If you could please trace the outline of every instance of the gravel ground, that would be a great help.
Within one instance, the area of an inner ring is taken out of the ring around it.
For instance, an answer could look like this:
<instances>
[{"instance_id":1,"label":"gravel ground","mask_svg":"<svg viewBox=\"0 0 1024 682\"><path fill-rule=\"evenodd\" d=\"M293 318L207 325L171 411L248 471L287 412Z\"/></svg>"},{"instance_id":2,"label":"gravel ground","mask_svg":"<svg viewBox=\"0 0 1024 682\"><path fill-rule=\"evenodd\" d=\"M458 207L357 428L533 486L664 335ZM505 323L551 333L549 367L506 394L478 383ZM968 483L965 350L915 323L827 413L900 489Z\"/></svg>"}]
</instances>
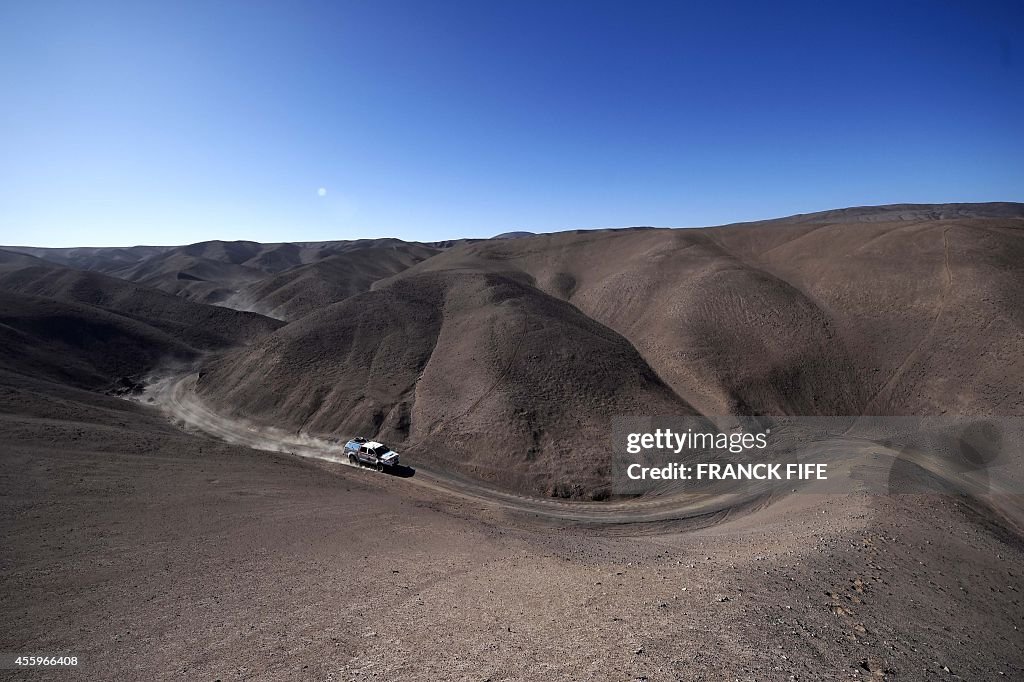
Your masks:
<instances>
[{"instance_id":1,"label":"gravel ground","mask_svg":"<svg viewBox=\"0 0 1024 682\"><path fill-rule=\"evenodd\" d=\"M1024 673L1021 603L1022 548L1019 539L961 501L941 496L795 496L697 531L669 523L583 526L457 497L374 472L239 447L176 431L154 412L117 400L61 419L37 405L33 416L3 414L2 538L3 649L77 652L88 679L531 680L1021 679ZM68 676L67 672L4 672L5 679Z\"/></svg>"}]
</instances>

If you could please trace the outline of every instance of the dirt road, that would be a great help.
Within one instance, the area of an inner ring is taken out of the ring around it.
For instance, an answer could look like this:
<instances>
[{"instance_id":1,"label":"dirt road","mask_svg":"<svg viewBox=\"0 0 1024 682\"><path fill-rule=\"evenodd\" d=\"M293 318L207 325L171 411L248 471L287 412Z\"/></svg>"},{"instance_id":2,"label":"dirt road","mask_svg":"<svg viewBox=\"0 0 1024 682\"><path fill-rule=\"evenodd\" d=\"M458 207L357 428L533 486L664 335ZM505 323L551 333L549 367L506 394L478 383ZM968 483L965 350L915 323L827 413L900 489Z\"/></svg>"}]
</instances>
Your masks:
<instances>
[{"instance_id":1,"label":"dirt road","mask_svg":"<svg viewBox=\"0 0 1024 682\"><path fill-rule=\"evenodd\" d=\"M770 503L771 489L749 486L744 492L727 495L685 495L657 496L620 502L584 502L534 498L503 491L416 464L415 470L402 480L409 485L420 486L448 495L496 505L508 511L564 521L591 524L619 524L687 520L694 527L723 520L733 514L755 509ZM204 405L191 389L196 379L195 373L158 380L151 385L142 399L150 399L179 424L216 437L226 442L266 451L279 452L351 466L346 458L339 456L340 446L315 437L301 436L271 427L258 426L220 416Z\"/></svg>"},{"instance_id":2,"label":"dirt road","mask_svg":"<svg viewBox=\"0 0 1024 682\"><path fill-rule=\"evenodd\" d=\"M608 502L586 502L530 497L494 488L416 462L415 468L404 466L398 473L405 484L425 487L443 494L493 505L510 512L566 522L611 525L676 521L688 528L698 528L764 508L779 496L782 486L769 482L747 481L730 492L711 494L682 493L675 491L665 494L651 493L642 497ZM860 481L861 489L879 493L885 492L866 480L865 469L877 480L883 479L898 454L902 462L913 464L912 475L941 482L948 489L989 502L1015 527L1024 527L1024 509L1019 492L1023 488L1016 479L992 480L959 470L940 454L905 450L898 453L874 440L853 436L808 444L804 457L829 464L833 482L828 492L848 492L838 480ZM223 417L204 405L193 390L198 375L189 372L153 381L142 398L157 405L179 425L199 431L228 442L260 450L282 452L351 467L346 458L339 456L340 446L324 439ZM806 484L800 484L802 492L815 492ZM786 492L797 491L787 485Z\"/></svg>"}]
</instances>

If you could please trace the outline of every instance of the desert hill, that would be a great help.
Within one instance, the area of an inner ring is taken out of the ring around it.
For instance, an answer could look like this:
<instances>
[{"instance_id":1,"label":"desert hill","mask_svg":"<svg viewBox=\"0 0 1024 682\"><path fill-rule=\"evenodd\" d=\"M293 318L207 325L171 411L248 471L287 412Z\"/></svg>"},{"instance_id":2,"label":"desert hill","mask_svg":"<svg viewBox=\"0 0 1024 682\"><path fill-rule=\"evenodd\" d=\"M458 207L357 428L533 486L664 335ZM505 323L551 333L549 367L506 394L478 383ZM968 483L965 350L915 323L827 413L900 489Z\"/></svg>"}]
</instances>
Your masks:
<instances>
[{"instance_id":1,"label":"desert hill","mask_svg":"<svg viewBox=\"0 0 1024 682\"><path fill-rule=\"evenodd\" d=\"M669 390L632 347L616 333L586 317L570 305L515 279L493 274L432 273L400 280L385 289L364 293L307 316L254 343L204 367L198 386L200 395L225 414L321 436L373 435L413 449L416 456L454 471L513 488L548 494L601 496L607 480L607 421L616 414L693 414L693 410Z\"/></svg>"},{"instance_id":2,"label":"desert hill","mask_svg":"<svg viewBox=\"0 0 1024 682\"><path fill-rule=\"evenodd\" d=\"M438 251L468 241L462 240L429 243L407 242L391 238L262 244L257 242L214 240L181 246L106 248L99 247L67 248L3 247L8 253L25 255L73 268L101 272L190 300L261 312L279 309L276 316L291 319L316 306L326 305L366 289L373 278L389 276ZM337 256L337 265L296 272L278 278L284 273L319 263ZM299 292L305 300L291 303L291 294ZM342 265L346 260L354 266L348 271ZM377 263L362 263L372 257Z\"/></svg>"},{"instance_id":3,"label":"desert hill","mask_svg":"<svg viewBox=\"0 0 1024 682\"><path fill-rule=\"evenodd\" d=\"M345 250L312 263L295 267L255 281L242 287L220 302L224 306L242 310L253 310L281 320L292 320L318 309L368 290L373 283L398 273L415 264L438 253L439 249L423 245L402 243Z\"/></svg>"},{"instance_id":4,"label":"desert hill","mask_svg":"<svg viewBox=\"0 0 1024 682\"><path fill-rule=\"evenodd\" d=\"M153 326L198 349L212 350L245 343L280 326L280 322L259 315L212 306L194 304L181 298L107 275L43 263L20 268L0 267L0 290L89 306Z\"/></svg>"},{"instance_id":5,"label":"desert hill","mask_svg":"<svg viewBox=\"0 0 1024 682\"><path fill-rule=\"evenodd\" d=\"M372 285L372 291L309 314L251 347L234 352L210 366L200 393L220 409L254 421L323 436L366 433L406 447L423 448L423 456L453 469L533 492L545 477L557 488L570 477L558 468L571 463L576 481L601 481L603 432L614 414L658 413L841 415L1019 414L1024 407L1020 390L1000 377L1024 375L1017 347L1024 333L1016 290L1023 281L1024 221L1014 218L929 218L920 220L740 225L698 230L663 229L584 231L464 244L438 254ZM644 377L642 390L622 397L632 375ZM501 471L537 472L532 478ZM599 344L594 339L614 339L613 347Z\"/></svg>"},{"instance_id":6,"label":"desert hill","mask_svg":"<svg viewBox=\"0 0 1024 682\"><path fill-rule=\"evenodd\" d=\"M1018 292L1023 281L1024 220L1020 218L961 218L918 221L741 225L695 230L641 230L564 233L467 245L445 252L398 275L397 279L425 272L491 272L517 276L624 335L676 393L706 414L941 414L945 412L1019 414L1024 408L1024 398L999 378L1024 373L1018 352L1023 323Z\"/></svg>"},{"instance_id":7,"label":"desert hill","mask_svg":"<svg viewBox=\"0 0 1024 682\"><path fill-rule=\"evenodd\" d=\"M88 389L107 389L116 387L119 378L140 378L141 374L162 362L194 360L198 355L195 349L153 326L90 306L3 291L0 295L0 371Z\"/></svg>"},{"instance_id":8,"label":"desert hill","mask_svg":"<svg viewBox=\"0 0 1024 682\"><path fill-rule=\"evenodd\" d=\"M438 251L435 246L392 239L367 239L350 241L261 244L253 242L204 242L171 249L110 274L195 301L269 314L282 319L293 319L316 306L328 305L367 288L373 280L392 275Z\"/></svg>"},{"instance_id":9,"label":"desert hill","mask_svg":"<svg viewBox=\"0 0 1024 682\"><path fill-rule=\"evenodd\" d=\"M0 249L0 273L38 265L46 265L46 261L28 254L13 251Z\"/></svg>"},{"instance_id":10,"label":"desert hill","mask_svg":"<svg viewBox=\"0 0 1024 682\"><path fill-rule=\"evenodd\" d=\"M144 324L191 349L222 351L203 362L199 393L213 408L231 416L317 436L373 435L449 470L523 491L584 497L603 495L608 422L616 414L961 415L1023 414L1024 313L1019 292L1024 281L1024 209L1018 204L865 207L705 229L635 229L580 231L434 245L385 240L283 244L209 242L164 250L118 273L148 282L152 287L0 253L0 290L91 306ZM183 300L224 296L220 303L292 320L287 324ZM140 342L168 346L166 339L139 335ZM177 296L154 291L168 284Z\"/></svg>"},{"instance_id":11,"label":"desert hill","mask_svg":"<svg viewBox=\"0 0 1024 682\"><path fill-rule=\"evenodd\" d=\"M0 334L3 338L0 368L6 372L80 388L107 390L124 386L141 379L148 372L163 365L195 361L202 353L247 343L279 327L282 323L259 315L193 303L174 296L102 274L55 265L30 256L0 251Z\"/></svg>"},{"instance_id":12,"label":"desert hill","mask_svg":"<svg viewBox=\"0 0 1024 682\"><path fill-rule=\"evenodd\" d=\"M190 300L205 303L217 303L230 296L240 287L259 280L268 274L258 269L233 262L229 258L222 259L210 258L180 249L173 249L154 257L112 272L114 276Z\"/></svg>"},{"instance_id":13,"label":"desert hill","mask_svg":"<svg viewBox=\"0 0 1024 682\"><path fill-rule=\"evenodd\" d=\"M8 251L26 254L57 264L75 268L93 270L101 272L111 272L159 255L173 248L168 246L97 247L48 248L38 247L7 246L2 248Z\"/></svg>"},{"instance_id":14,"label":"desert hill","mask_svg":"<svg viewBox=\"0 0 1024 682\"><path fill-rule=\"evenodd\" d=\"M761 225L773 223L821 223L882 222L965 219L987 218L1006 219L1024 218L1024 204L1012 202L989 202L984 203L906 204L850 207L796 215L750 223Z\"/></svg>"},{"instance_id":15,"label":"desert hill","mask_svg":"<svg viewBox=\"0 0 1024 682\"><path fill-rule=\"evenodd\" d=\"M26 254L55 263L75 268L108 272L117 270L124 277L131 278L133 266L173 253L181 256L248 267L265 272L278 272L299 265L308 264L333 253L368 247L404 243L395 238L313 242L275 243L266 244L257 242L212 240L180 246L87 247L53 248L14 246L2 247L8 251Z\"/></svg>"}]
</instances>

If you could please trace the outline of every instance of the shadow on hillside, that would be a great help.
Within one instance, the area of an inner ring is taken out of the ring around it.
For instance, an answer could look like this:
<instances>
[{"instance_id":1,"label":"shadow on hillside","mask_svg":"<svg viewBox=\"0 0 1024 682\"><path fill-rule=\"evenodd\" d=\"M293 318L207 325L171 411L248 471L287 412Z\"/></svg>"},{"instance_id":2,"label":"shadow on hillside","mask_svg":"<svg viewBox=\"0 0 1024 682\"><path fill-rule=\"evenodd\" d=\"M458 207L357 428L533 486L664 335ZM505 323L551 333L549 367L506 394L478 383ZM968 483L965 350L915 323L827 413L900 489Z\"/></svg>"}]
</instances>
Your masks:
<instances>
[{"instance_id":1,"label":"shadow on hillside","mask_svg":"<svg viewBox=\"0 0 1024 682\"><path fill-rule=\"evenodd\" d=\"M399 465L394 467L386 467L383 472L396 477L405 478L409 478L415 475L416 471L414 468L403 465Z\"/></svg>"}]
</instances>

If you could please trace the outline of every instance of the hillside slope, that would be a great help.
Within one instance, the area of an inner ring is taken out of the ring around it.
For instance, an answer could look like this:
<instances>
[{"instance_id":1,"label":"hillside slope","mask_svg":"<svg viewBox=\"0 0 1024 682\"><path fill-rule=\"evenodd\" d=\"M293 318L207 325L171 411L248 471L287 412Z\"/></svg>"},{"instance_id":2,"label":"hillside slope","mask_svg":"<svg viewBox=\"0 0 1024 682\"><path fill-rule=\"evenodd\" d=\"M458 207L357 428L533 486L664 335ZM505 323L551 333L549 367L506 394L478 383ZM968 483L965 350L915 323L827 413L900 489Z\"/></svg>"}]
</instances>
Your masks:
<instances>
[{"instance_id":1,"label":"hillside slope","mask_svg":"<svg viewBox=\"0 0 1024 682\"><path fill-rule=\"evenodd\" d=\"M219 303L225 306L242 310L252 310L281 320L294 320L313 311L367 290L375 281L392 276L438 253L439 249L416 244L403 244L371 247L344 251L324 258L317 262L292 268L244 286Z\"/></svg>"},{"instance_id":2,"label":"hillside slope","mask_svg":"<svg viewBox=\"0 0 1024 682\"><path fill-rule=\"evenodd\" d=\"M364 239L364 240L267 244L243 241L228 242L211 241L171 248L122 268L111 271L112 275L194 301L267 314L280 319L291 319L365 289L373 280L391 275L437 252L440 247L391 239ZM372 259L380 262L365 263Z\"/></svg>"},{"instance_id":3,"label":"hillside slope","mask_svg":"<svg viewBox=\"0 0 1024 682\"><path fill-rule=\"evenodd\" d=\"M521 491L598 498L606 492L609 419L619 414L920 415L1024 415L1024 298L1024 213L1018 204L868 207L716 228L579 231L433 246L387 241L278 245L205 243L168 251L134 270L136 277L187 256L193 265L214 263L212 279L233 268L259 274L236 289L233 305L264 308L291 323L194 303L119 279L45 264L26 255L0 253L0 290L90 307L146 326L123 331L174 356L250 343L206 362L197 389L213 410L253 423L321 436L374 435L434 466ZM29 302L11 301L11 329L31 336L24 314ZM89 359L76 376L111 376ZM8 342L31 357L35 342L15 335ZM274 273L266 272L316 254L323 257Z\"/></svg>"},{"instance_id":4,"label":"hillside slope","mask_svg":"<svg viewBox=\"0 0 1024 682\"><path fill-rule=\"evenodd\" d=\"M145 372L163 363L192 361L199 355L194 348L151 325L90 306L0 291L0 384L8 384L5 373L23 376L34 381L44 380L75 387L97 390L116 388L123 378L134 382Z\"/></svg>"},{"instance_id":5,"label":"hillside slope","mask_svg":"<svg viewBox=\"0 0 1024 682\"><path fill-rule=\"evenodd\" d=\"M1019 294L1024 278L1024 219L969 218L919 221L742 225L696 230L634 230L564 233L467 245L445 252L377 285L426 272L488 272L520 277L625 336L675 392L706 414L758 413L763 414L1022 414L1024 398L1010 377L1024 378L1024 363L1018 351L1024 335L1024 312Z\"/></svg>"},{"instance_id":6,"label":"hillside slope","mask_svg":"<svg viewBox=\"0 0 1024 682\"><path fill-rule=\"evenodd\" d=\"M29 255L56 264L74 268L92 270L103 272L111 272L159 255L174 248L170 246L95 247L47 248L40 247L4 246L5 250Z\"/></svg>"},{"instance_id":7,"label":"hillside slope","mask_svg":"<svg viewBox=\"0 0 1024 682\"><path fill-rule=\"evenodd\" d=\"M0 290L43 298L85 305L150 325L197 349L213 350L246 343L281 326L280 322L260 315L189 302L181 298L99 273L46 264L0 268Z\"/></svg>"},{"instance_id":8,"label":"hillside slope","mask_svg":"<svg viewBox=\"0 0 1024 682\"><path fill-rule=\"evenodd\" d=\"M417 459L513 489L569 496L599 496L607 493L608 423L617 414L693 414L692 408L676 397L623 338L563 302L519 281L498 275L441 273L403 279L386 288L356 296L305 317L254 343L204 367L198 386L199 394L220 412L318 436L374 435L416 454Z\"/></svg>"},{"instance_id":9,"label":"hillside slope","mask_svg":"<svg viewBox=\"0 0 1024 682\"><path fill-rule=\"evenodd\" d=\"M100 391L131 389L151 371L168 366L183 366L198 359L204 352L221 350L249 342L280 327L282 323L259 315L193 303L180 298L98 273L60 266L26 255L0 251L0 385L8 388L26 381L34 382L37 397L68 387Z\"/></svg>"}]
</instances>

